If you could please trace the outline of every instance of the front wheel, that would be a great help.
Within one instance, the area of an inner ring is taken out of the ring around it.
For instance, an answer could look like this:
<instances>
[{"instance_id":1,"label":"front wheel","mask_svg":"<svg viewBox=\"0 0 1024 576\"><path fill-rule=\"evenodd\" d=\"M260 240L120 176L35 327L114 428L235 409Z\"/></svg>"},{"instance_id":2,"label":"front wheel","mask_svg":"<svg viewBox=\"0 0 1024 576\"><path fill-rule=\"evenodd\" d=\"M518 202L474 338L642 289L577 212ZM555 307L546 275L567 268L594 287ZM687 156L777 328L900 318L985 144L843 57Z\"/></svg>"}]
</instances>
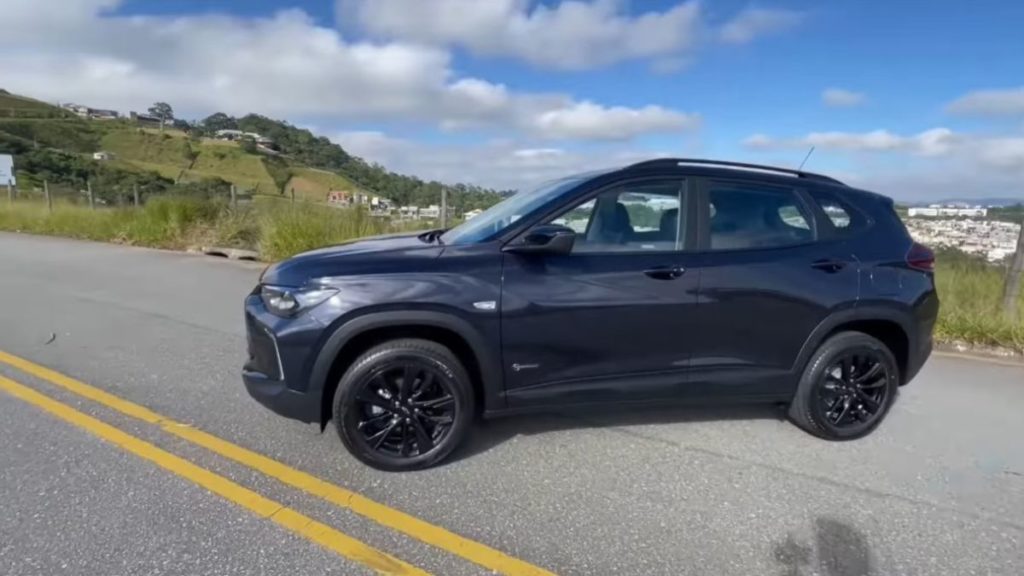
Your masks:
<instances>
[{"instance_id":1,"label":"front wheel","mask_svg":"<svg viewBox=\"0 0 1024 576\"><path fill-rule=\"evenodd\" d=\"M850 331L836 334L822 344L807 365L789 410L789 416L794 423L805 430L822 438L833 440L853 439L867 435L881 423L895 400L899 387L899 369L893 354L886 345L877 339L864 333Z\"/></svg>"},{"instance_id":2,"label":"front wheel","mask_svg":"<svg viewBox=\"0 0 1024 576\"><path fill-rule=\"evenodd\" d=\"M435 342L416 339L403 339L384 343L372 348L359 357L346 372L339 383L334 400L334 419L337 432L348 451L361 461L377 469L396 471L422 469L438 463L460 444L472 423L474 404L472 384L465 369L450 350Z\"/></svg>"}]
</instances>

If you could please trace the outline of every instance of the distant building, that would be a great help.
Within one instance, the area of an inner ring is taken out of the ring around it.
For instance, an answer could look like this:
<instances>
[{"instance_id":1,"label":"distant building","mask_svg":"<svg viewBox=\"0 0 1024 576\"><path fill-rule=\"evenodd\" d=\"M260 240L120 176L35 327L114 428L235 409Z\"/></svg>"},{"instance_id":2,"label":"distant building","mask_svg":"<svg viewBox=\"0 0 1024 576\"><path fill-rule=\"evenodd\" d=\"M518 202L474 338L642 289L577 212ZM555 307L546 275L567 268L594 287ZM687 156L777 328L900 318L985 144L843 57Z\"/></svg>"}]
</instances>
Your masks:
<instances>
[{"instance_id":1,"label":"distant building","mask_svg":"<svg viewBox=\"0 0 1024 576\"><path fill-rule=\"evenodd\" d=\"M87 106L71 103L67 103L60 106L64 109L80 117L85 118L101 120L116 119L120 117L119 112L112 110L98 109L94 109Z\"/></svg>"},{"instance_id":2,"label":"distant building","mask_svg":"<svg viewBox=\"0 0 1024 576\"><path fill-rule=\"evenodd\" d=\"M107 161L113 159L113 154L109 152L105 151L99 151L94 153L93 154L93 159L99 161Z\"/></svg>"},{"instance_id":3,"label":"distant building","mask_svg":"<svg viewBox=\"0 0 1024 576\"><path fill-rule=\"evenodd\" d=\"M131 120L139 124L146 125L146 124L158 126L165 123L163 120L154 116L146 114L141 114L131 111L129 116Z\"/></svg>"},{"instance_id":4,"label":"distant building","mask_svg":"<svg viewBox=\"0 0 1024 576\"><path fill-rule=\"evenodd\" d=\"M927 207L910 207L907 214L911 217L987 217L987 208L983 207L961 207L932 205Z\"/></svg>"},{"instance_id":5,"label":"distant building","mask_svg":"<svg viewBox=\"0 0 1024 576\"><path fill-rule=\"evenodd\" d=\"M215 133L215 138L222 140L236 140L242 138L244 134L242 131L234 129L225 129L221 130L217 130Z\"/></svg>"},{"instance_id":6,"label":"distant building","mask_svg":"<svg viewBox=\"0 0 1024 576\"><path fill-rule=\"evenodd\" d=\"M476 209L468 211L464 214L464 219L468 220L480 215L483 211L482 209Z\"/></svg>"}]
</instances>

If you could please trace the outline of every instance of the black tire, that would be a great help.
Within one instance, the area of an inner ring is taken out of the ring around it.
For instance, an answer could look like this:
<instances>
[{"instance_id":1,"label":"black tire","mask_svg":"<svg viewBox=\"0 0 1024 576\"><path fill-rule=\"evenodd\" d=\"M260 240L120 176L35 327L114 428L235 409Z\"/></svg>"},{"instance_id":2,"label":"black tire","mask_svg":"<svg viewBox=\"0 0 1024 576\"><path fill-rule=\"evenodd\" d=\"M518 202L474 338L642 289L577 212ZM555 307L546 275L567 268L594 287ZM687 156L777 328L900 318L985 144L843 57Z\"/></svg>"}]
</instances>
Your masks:
<instances>
[{"instance_id":1,"label":"black tire","mask_svg":"<svg viewBox=\"0 0 1024 576\"><path fill-rule=\"evenodd\" d=\"M812 356L805 369L789 409L789 417L797 426L814 435L829 440L851 440L868 435L882 422L897 397L900 379L899 368L894 356L887 346L876 338L860 332L848 331L835 334L826 340ZM876 364L880 373L873 376Z\"/></svg>"},{"instance_id":2,"label":"black tire","mask_svg":"<svg viewBox=\"0 0 1024 576\"><path fill-rule=\"evenodd\" d=\"M360 356L343 375L336 390L333 405L335 427L342 442L350 453L365 464L378 469L390 471L405 471L427 468L443 460L465 439L472 424L475 404L472 384L467 372L458 359L449 349L435 342L418 339L398 339L375 346Z\"/></svg>"}]
</instances>

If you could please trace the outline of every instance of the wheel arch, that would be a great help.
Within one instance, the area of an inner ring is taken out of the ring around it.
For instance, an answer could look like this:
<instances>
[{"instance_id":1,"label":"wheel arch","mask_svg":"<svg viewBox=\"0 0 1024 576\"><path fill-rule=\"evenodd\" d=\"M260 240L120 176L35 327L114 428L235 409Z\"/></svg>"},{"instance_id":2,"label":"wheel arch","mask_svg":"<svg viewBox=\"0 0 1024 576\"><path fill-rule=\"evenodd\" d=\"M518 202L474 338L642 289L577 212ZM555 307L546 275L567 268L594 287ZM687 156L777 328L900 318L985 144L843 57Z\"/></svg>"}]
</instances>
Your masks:
<instances>
[{"instance_id":1,"label":"wheel arch","mask_svg":"<svg viewBox=\"0 0 1024 576\"><path fill-rule=\"evenodd\" d=\"M805 342L793 368L795 374L802 373L814 352L832 335L845 331L856 331L865 333L883 342L895 356L900 372L900 384L906 384L912 376L911 353L913 349L912 334L913 319L911 311L884 305L873 305L853 308L836 312L829 316L818 325Z\"/></svg>"},{"instance_id":2,"label":"wheel arch","mask_svg":"<svg viewBox=\"0 0 1024 576\"><path fill-rule=\"evenodd\" d=\"M332 415L332 400L339 381L345 370L358 356L371 347L386 341L401 338L420 338L437 342L449 348L463 364L471 378L479 411L503 409L502 382L500 368L483 335L467 321L453 314L436 311L389 311L371 313L346 321L331 333L319 351L310 372L310 392L320 395L320 419L321 429L325 428Z\"/></svg>"}]
</instances>

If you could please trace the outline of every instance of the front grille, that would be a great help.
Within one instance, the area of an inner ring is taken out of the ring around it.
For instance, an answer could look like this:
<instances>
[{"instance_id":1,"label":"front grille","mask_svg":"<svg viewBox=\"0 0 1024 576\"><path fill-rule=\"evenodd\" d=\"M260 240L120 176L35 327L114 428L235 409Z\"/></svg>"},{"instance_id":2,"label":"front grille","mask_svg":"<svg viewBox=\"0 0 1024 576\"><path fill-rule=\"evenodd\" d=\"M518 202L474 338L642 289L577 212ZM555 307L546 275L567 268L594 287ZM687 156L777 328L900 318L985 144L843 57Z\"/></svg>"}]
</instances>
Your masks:
<instances>
[{"instance_id":1,"label":"front grille","mask_svg":"<svg viewBox=\"0 0 1024 576\"><path fill-rule=\"evenodd\" d=\"M246 318L248 341L249 361L246 366L248 370L261 373L274 380L282 380L276 342L269 330L247 313Z\"/></svg>"}]
</instances>

